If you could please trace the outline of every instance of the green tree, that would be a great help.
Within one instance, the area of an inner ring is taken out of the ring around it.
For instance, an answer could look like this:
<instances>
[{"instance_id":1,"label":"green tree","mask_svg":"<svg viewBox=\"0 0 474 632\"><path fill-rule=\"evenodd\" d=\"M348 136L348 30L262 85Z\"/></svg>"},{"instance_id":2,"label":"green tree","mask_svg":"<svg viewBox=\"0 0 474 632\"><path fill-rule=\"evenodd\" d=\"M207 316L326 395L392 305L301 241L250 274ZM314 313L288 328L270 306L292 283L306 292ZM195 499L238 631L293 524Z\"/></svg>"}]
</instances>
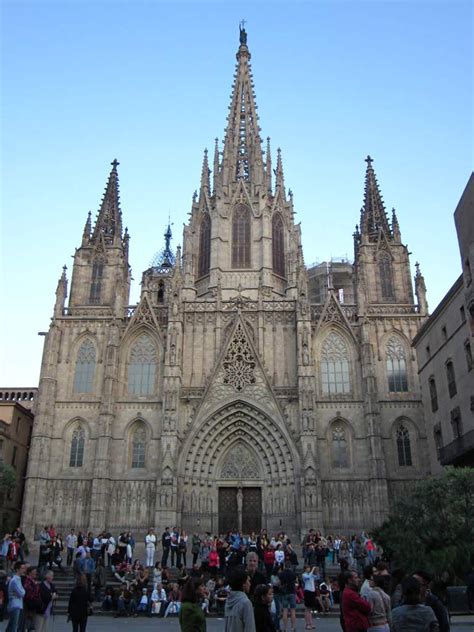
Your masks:
<instances>
[{"instance_id":1,"label":"green tree","mask_svg":"<svg viewBox=\"0 0 474 632\"><path fill-rule=\"evenodd\" d=\"M9 491L13 491L16 485L16 473L15 469L11 466L0 462L0 492L8 493Z\"/></svg>"},{"instance_id":2,"label":"green tree","mask_svg":"<svg viewBox=\"0 0 474 632\"><path fill-rule=\"evenodd\" d=\"M396 504L391 514L381 527L375 530L374 535L391 559L400 567L409 572L424 568L439 578L449 576L449 581L462 580L474 562L474 469L449 467L439 476L429 478L416 484L412 492L404 495Z\"/></svg>"}]
</instances>

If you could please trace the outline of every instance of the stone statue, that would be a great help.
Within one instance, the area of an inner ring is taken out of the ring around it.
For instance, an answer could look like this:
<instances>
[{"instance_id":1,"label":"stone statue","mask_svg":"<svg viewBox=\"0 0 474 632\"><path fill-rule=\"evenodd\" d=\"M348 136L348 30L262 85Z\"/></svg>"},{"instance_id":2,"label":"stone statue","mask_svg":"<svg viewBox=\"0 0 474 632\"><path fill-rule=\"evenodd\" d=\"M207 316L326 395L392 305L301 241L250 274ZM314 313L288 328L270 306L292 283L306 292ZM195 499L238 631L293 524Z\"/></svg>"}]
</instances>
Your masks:
<instances>
[{"instance_id":1,"label":"stone statue","mask_svg":"<svg viewBox=\"0 0 474 632\"><path fill-rule=\"evenodd\" d=\"M245 23L245 22L243 19L242 22L239 26L240 34L240 44L243 45L247 45L247 34L244 27Z\"/></svg>"},{"instance_id":2,"label":"stone statue","mask_svg":"<svg viewBox=\"0 0 474 632\"><path fill-rule=\"evenodd\" d=\"M236 497L237 501L238 523L238 529L240 533L242 530L243 504L243 494L242 489L240 486L237 491Z\"/></svg>"}]
</instances>

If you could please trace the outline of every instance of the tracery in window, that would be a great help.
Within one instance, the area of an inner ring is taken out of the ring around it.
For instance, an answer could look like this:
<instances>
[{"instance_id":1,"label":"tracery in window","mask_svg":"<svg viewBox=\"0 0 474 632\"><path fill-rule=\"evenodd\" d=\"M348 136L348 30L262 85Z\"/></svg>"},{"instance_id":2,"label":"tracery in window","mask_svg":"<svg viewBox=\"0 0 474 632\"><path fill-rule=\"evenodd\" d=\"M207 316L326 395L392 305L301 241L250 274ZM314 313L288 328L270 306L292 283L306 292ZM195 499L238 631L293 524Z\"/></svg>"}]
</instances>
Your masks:
<instances>
[{"instance_id":1,"label":"tracery in window","mask_svg":"<svg viewBox=\"0 0 474 632\"><path fill-rule=\"evenodd\" d=\"M136 425L132 433L131 468L145 468L146 439L146 430L143 424L141 423Z\"/></svg>"},{"instance_id":2,"label":"tracery in window","mask_svg":"<svg viewBox=\"0 0 474 632\"><path fill-rule=\"evenodd\" d=\"M210 266L211 242L211 220L208 213L205 213L202 218L200 228L199 258L198 269L198 276L202 277L209 274Z\"/></svg>"},{"instance_id":3,"label":"tracery in window","mask_svg":"<svg viewBox=\"0 0 474 632\"><path fill-rule=\"evenodd\" d=\"M138 395L148 395L154 392L155 385L157 358L157 351L155 343L150 336L146 334L141 334L133 344L130 354L128 366L128 390L129 394Z\"/></svg>"},{"instance_id":4,"label":"tracery in window","mask_svg":"<svg viewBox=\"0 0 474 632\"><path fill-rule=\"evenodd\" d=\"M90 339L85 339L81 345L77 354L75 369L73 389L75 393L91 393L93 390L93 383L96 364L96 352L94 344Z\"/></svg>"},{"instance_id":5,"label":"tracery in window","mask_svg":"<svg viewBox=\"0 0 474 632\"><path fill-rule=\"evenodd\" d=\"M381 295L382 299L392 299L394 295L393 290L392 265L391 259L390 255L386 252L381 252L378 257L378 262L380 278L381 291Z\"/></svg>"},{"instance_id":6,"label":"tracery in window","mask_svg":"<svg viewBox=\"0 0 474 632\"><path fill-rule=\"evenodd\" d=\"M349 360L349 354L347 346L343 338L334 331L327 336L322 346L321 355L321 368L322 388L323 394L350 393Z\"/></svg>"},{"instance_id":7,"label":"tracery in window","mask_svg":"<svg viewBox=\"0 0 474 632\"><path fill-rule=\"evenodd\" d=\"M73 431L72 435L70 451L69 467L82 467L84 458L85 432L83 427L79 426Z\"/></svg>"},{"instance_id":8,"label":"tracery in window","mask_svg":"<svg viewBox=\"0 0 474 632\"><path fill-rule=\"evenodd\" d=\"M284 227L282 218L279 212L273 216L272 223L272 246L273 268L273 272L278 275L284 277L285 275L285 260L284 237Z\"/></svg>"},{"instance_id":9,"label":"tracery in window","mask_svg":"<svg viewBox=\"0 0 474 632\"><path fill-rule=\"evenodd\" d=\"M407 379L406 358L405 351L403 345L397 337L393 336L389 340L386 347L386 366L388 381L389 392L408 392L408 387Z\"/></svg>"},{"instance_id":10,"label":"tracery in window","mask_svg":"<svg viewBox=\"0 0 474 632\"><path fill-rule=\"evenodd\" d=\"M335 468L348 468L349 466L348 444L346 430L343 424L339 422L333 425L331 437L332 441L332 466Z\"/></svg>"},{"instance_id":11,"label":"tracery in window","mask_svg":"<svg viewBox=\"0 0 474 632\"><path fill-rule=\"evenodd\" d=\"M409 430L402 424L400 424L397 429L396 434L397 445L398 461L399 466L411 466L412 462L411 447Z\"/></svg>"},{"instance_id":12,"label":"tracery in window","mask_svg":"<svg viewBox=\"0 0 474 632\"><path fill-rule=\"evenodd\" d=\"M250 268L250 210L244 204L239 204L234 211L232 221L232 268Z\"/></svg>"}]
</instances>

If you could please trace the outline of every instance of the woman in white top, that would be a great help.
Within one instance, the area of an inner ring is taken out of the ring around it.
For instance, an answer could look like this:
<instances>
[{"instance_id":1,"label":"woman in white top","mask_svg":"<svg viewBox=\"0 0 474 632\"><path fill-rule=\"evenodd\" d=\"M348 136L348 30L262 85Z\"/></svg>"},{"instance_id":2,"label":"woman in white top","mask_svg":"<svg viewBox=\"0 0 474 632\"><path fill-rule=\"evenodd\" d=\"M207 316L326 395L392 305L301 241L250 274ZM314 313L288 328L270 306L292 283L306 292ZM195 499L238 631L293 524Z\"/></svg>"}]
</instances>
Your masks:
<instances>
[{"instance_id":1,"label":"woman in white top","mask_svg":"<svg viewBox=\"0 0 474 632\"><path fill-rule=\"evenodd\" d=\"M145 539L146 549L146 566L150 568L154 567L154 555L156 547L156 536L154 533L154 529L150 528L147 535Z\"/></svg>"}]
</instances>

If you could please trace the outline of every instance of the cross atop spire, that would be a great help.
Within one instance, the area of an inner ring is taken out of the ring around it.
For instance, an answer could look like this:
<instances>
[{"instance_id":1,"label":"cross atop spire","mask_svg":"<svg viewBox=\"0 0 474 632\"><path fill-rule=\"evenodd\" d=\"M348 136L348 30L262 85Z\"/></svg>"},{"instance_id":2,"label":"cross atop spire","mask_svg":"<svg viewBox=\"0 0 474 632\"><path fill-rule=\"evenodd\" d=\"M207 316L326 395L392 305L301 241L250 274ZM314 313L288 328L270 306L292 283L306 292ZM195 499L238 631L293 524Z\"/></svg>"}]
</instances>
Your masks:
<instances>
[{"instance_id":1,"label":"cross atop spire","mask_svg":"<svg viewBox=\"0 0 474 632\"><path fill-rule=\"evenodd\" d=\"M239 28L239 37L240 45L236 56L237 64L225 134L223 156L222 182L224 185L234 182L238 179L243 179L258 184L264 184L264 173L260 132L250 61L251 56L247 44L247 34L243 26L246 21L241 21Z\"/></svg>"},{"instance_id":2,"label":"cross atop spire","mask_svg":"<svg viewBox=\"0 0 474 632\"><path fill-rule=\"evenodd\" d=\"M98 212L95 225L91 239L92 243L97 242L101 234L104 237L105 243L111 245L115 244L120 245L122 236L122 219L120 207L119 185L117 167L119 163L116 158L111 162L112 168L109 176L104 195L102 199L100 208Z\"/></svg>"},{"instance_id":3,"label":"cross atop spire","mask_svg":"<svg viewBox=\"0 0 474 632\"><path fill-rule=\"evenodd\" d=\"M369 154L366 159L367 165L365 181L364 204L361 213L361 221L360 226L361 234L373 238L377 236L379 229L382 229L389 239L391 235L389 224L384 205L374 170L372 166L373 160Z\"/></svg>"}]
</instances>

